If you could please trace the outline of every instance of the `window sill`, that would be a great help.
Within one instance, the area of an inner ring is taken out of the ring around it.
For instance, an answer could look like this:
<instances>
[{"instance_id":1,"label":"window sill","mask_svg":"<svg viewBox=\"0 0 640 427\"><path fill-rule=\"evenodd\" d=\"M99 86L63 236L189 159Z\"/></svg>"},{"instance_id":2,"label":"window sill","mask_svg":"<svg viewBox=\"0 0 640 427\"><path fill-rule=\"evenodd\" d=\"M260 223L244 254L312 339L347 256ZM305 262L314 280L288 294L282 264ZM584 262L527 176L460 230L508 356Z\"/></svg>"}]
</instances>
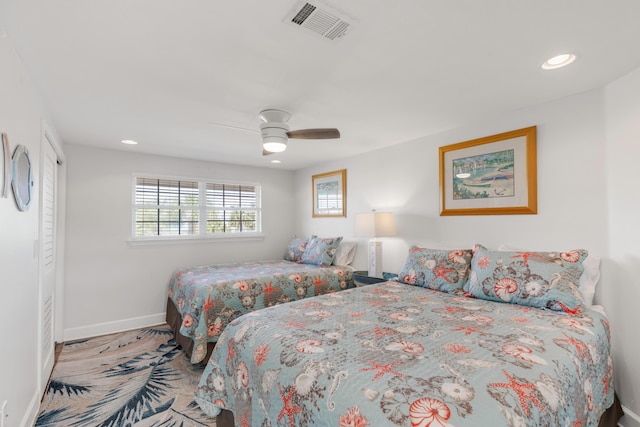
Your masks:
<instances>
[{"instance_id":1,"label":"window sill","mask_svg":"<svg viewBox=\"0 0 640 427\"><path fill-rule=\"evenodd\" d=\"M178 237L163 237L141 238L131 238L126 241L131 246L145 246L162 245L185 244L206 244L233 241L256 241L265 239L265 235L261 233L253 233L249 234L239 234L223 236L218 236L202 237L198 236Z\"/></svg>"}]
</instances>

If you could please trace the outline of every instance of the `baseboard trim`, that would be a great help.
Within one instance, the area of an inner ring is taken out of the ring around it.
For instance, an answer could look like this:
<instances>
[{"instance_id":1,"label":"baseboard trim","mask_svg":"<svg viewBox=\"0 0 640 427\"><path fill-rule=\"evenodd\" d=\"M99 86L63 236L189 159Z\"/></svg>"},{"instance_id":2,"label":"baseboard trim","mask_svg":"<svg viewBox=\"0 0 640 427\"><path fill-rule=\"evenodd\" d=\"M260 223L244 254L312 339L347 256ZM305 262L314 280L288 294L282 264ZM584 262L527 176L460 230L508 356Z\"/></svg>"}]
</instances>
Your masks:
<instances>
[{"instance_id":1,"label":"baseboard trim","mask_svg":"<svg viewBox=\"0 0 640 427\"><path fill-rule=\"evenodd\" d=\"M629 409L623 405L622 406L625 415L619 421L618 425L622 427L640 427L640 417Z\"/></svg>"},{"instance_id":2,"label":"baseboard trim","mask_svg":"<svg viewBox=\"0 0 640 427\"><path fill-rule=\"evenodd\" d=\"M37 414L40 406L41 396L36 393L32 398L30 403L26 411L20 424L21 427L29 427L34 425L36 420Z\"/></svg>"},{"instance_id":3,"label":"baseboard trim","mask_svg":"<svg viewBox=\"0 0 640 427\"><path fill-rule=\"evenodd\" d=\"M93 337L115 333L162 324L166 322L166 313L162 312L156 314L102 323L74 328L68 328L63 331L63 337L64 341L68 341Z\"/></svg>"}]
</instances>

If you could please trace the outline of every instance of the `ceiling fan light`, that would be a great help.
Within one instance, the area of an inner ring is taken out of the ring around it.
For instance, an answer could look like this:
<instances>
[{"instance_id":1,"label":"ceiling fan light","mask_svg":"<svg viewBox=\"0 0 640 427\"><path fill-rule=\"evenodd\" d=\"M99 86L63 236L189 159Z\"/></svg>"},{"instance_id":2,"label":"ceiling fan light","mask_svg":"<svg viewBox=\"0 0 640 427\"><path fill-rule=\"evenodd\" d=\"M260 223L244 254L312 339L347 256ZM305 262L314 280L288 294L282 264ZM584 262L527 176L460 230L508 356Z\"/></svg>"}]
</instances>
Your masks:
<instances>
[{"instance_id":1,"label":"ceiling fan light","mask_svg":"<svg viewBox=\"0 0 640 427\"><path fill-rule=\"evenodd\" d=\"M264 150L271 152L281 152L285 151L287 146L286 143L286 139L270 136L272 137L264 137L263 142L263 146Z\"/></svg>"}]
</instances>

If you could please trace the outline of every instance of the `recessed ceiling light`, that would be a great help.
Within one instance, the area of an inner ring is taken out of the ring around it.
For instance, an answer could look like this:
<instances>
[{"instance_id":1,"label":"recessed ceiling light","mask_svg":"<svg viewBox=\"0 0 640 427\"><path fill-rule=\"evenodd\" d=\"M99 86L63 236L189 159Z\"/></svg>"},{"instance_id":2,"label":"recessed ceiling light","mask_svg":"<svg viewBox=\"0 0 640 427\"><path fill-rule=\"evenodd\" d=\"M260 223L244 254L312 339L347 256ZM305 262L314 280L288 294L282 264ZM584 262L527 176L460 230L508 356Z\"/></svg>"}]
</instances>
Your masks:
<instances>
[{"instance_id":1,"label":"recessed ceiling light","mask_svg":"<svg viewBox=\"0 0 640 427\"><path fill-rule=\"evenodd\" d=\"M280 164L281 162L280 160L274 159L275 160L271 160L270 163L276 164Z\"/></svg>"},{"instance_id":2,"label":"recessed ceiling light","mask_svg":"<svg viewBox=\"0 0 640 427\"><path fill-rule=\"evenodd\" d=\"M138 143L137 141L126 139L120 141L124 144L131 145L137 145Z\"/></svg>"},{"instance_id":3,"label":"recessed ceiling light","mask_svg":"<svg viewBox=\"0 0 640 427\"><path fill-rule=\"evenodd\" d=\"M573 62L577 57L573 54L562 54L553 57L549 59L540 66L546 70L555 69L563 67Z\"/></svg>"}]
</instances>

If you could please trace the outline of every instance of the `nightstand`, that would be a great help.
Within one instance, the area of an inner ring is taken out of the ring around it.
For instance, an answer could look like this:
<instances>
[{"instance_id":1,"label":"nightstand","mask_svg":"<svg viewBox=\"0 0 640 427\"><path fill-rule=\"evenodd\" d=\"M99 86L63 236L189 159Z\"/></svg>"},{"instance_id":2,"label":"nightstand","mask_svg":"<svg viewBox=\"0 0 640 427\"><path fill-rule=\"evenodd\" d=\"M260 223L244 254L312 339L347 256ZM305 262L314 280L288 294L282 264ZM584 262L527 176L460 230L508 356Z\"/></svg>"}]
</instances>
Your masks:
<instances>
[{"instance_id":1,"label":"nightstand","mask_svg":"<svg viewBox=\"0 0 640 427\"><path fill-rule=\"evenodd\" d=\"M368 271L354 271L353 274L355 285L357 287L369 285L379 283L386 282L398 276L391 273L383 273L384 278L372 277L368 276Z\"/></svg>"}]
</instances>

